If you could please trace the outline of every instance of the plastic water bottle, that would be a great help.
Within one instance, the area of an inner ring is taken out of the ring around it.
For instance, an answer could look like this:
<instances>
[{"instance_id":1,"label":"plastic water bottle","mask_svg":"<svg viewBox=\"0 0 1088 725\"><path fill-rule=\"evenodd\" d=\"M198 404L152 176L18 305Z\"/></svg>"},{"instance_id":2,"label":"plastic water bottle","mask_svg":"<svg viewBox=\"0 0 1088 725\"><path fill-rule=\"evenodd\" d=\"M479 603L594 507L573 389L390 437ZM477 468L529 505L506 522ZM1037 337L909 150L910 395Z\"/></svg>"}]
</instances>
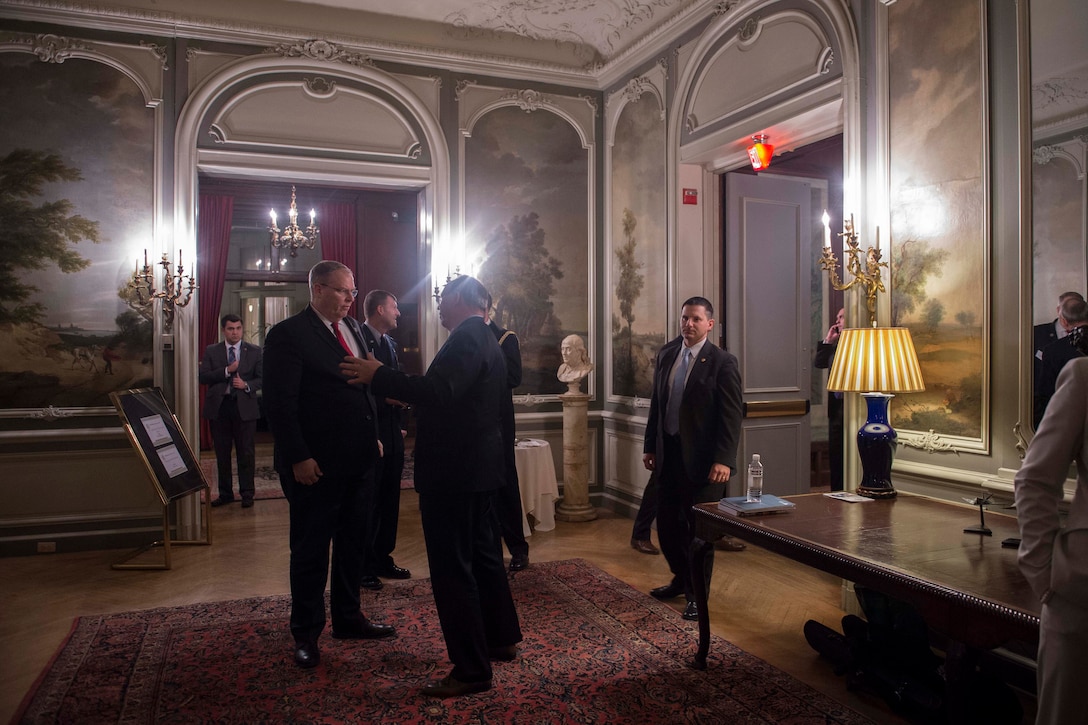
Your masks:
<instances>
[{"instance_id":1,"label":"plastic water bottle","mask_svg":"<svg viewBox=\"0 0 1088 725\"><path fill-rule=\"evenodd\" d=\"M753 454L751 463L748 468L747 483L747 494L746 501L752 503L757 503L761 501L763 490L763 466L761 462L759 454Z\"/></svg>"}]
</instances>

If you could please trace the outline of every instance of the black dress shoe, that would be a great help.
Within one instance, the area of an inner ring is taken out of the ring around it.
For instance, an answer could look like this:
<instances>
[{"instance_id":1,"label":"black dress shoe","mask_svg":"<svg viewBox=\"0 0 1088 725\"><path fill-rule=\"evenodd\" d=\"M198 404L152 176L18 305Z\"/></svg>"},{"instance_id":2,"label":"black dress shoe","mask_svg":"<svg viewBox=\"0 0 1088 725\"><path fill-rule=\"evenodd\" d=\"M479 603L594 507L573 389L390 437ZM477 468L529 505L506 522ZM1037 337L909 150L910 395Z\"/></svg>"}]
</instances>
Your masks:
<instances>
[{"instance_id":1,"label":"black dress shoe","mask_svg":"<svg viewBox=\"0 0 1088 725\"><path fill-rule=\"evenodd\" d=\"M233 497L229 498L220 497L210 503L212 507L218 507L229 504L234 502L235 499Z\"/></svg>"},{"instance_id":2,"label":"black dress shoe","mask_svg":"<svg viewBox=\"0 0 1088 725\"><path fill-rule=\"evenodd\" d=\"M476 682L462 682L450 676L448 676L439 682L426 686L422 690L423 695L442 698L462 696L486 691L492 688L492 680L487 680Z\"/></svg>"},{"instance_id":3,"label":"black dress shoe","mask_svg":"<svg viewBox=\"0 0 1088 725\"><path fill-rule=\"evenodd\" d=\"M320 652L315 642L300 642L295 643L294 660L297 666L304 669L309 669L317 666L320 662Z\"/></svg>"},{"instance_id":4,"label":"black dress shoe","mask_svg":"<svg viewBox=\"0 0 1088 725\"><path fill-rule=\"evenodd\" d=\"M515 643L504 647L493 647L489 648L489 659L504 662L509 662L515 660L517 656L517 647Z\"/></svg>"},{"instance_id":5,"label":"black dress shoe","mask_svg":"<svg viewBox=\"0 0 1088 725\"><path fill-rule=\"evenodd\" d=\"M655 588L650 591L650 595L657 599L662 600L671 599L679 596L684 593L683 585L674 581L667 585Z\"/></svg>"},{"instance_id":6,"label":"black dress shoe","mask_svg":"<svg viewBox=\"0 0 1088 725\"><path fill-rule=\"evenodd\" d=\"M383 584L378 577L371 575L361 577L360 586L363 588L373 590L380 590L383 588Z\"/></svg>"},{"instance_id":7,"label":"black dress shoe","mask_svg":"<svg viewBox=\"0 0 1088 725\"><path fill-rule=\"evenodd\" d=\"M396 631L394 626L366 621L360 625L351 628L339 629L334 629L331 636L335 639L377 639L389 637L395 635Z\"/></svg>"},{"instance_id":8,"label":"black dress shoe","mask_svg":"<svg viewBox=\"0 0 1088 725\"><path fill-rule=\"evenodd\" d=\"M243 508L250 508L254 506L254 500L250 498L242 499L241 506Z\"/></svg>"},{"instance_id":9,"label":"black dress shoe","mask_svg":"<svg viewBox=\"0 0 1088 725\"><path fill-rule=\"evenodd\" d=\"M698 607L695 601L688 601L684 611L681 616L684 620L697 621L698 619Z\"/></svg>"},{"instance_id":10,"label":"black dress shoe","mask_svg":"<svg viewBox=\"0 0 1088 725\"><path fill-rule=\"evenodd\" d=\"M631 541L631 547L641 553L652 555L659 555L660 553L659 549L653 545L650 540L633 539Z\"/></svg>"},{"instance_id":11,"label":"black dress shoe","mask_svg":"<svg viewBox=\"0 0 1088 725\"><path fill-rule=\"evenodd\" d=\"M392 564L378 571L378 577L389 579L408 579L412 577L410 571L405 568L400 567L394 564Z\"/></svg>"},{"instance_id":12,"label":"black dress shoe","mask_svg":"<svg viewBox=\"0 0 1088 725\"><path fill-rule=\"evenodd\" d=\"M511 556L511 560L509 566L509 571L520 571L526 569L529 565L529 559L528 554L515 554Z\"/></svg>"}]
</instances>

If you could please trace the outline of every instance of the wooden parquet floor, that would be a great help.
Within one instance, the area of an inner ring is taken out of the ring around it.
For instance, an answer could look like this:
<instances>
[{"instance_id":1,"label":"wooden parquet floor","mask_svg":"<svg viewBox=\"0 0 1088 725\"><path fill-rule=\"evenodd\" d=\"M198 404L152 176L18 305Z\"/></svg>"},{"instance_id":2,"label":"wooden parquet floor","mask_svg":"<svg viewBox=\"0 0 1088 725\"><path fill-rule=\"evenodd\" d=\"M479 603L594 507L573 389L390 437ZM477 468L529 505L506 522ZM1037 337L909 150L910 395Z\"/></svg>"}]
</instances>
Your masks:
<instances>
[{"instance_id":1,"label":"wooden parquet floor","mask_svg":"<svg viewBox=\"0 0 1088 725\"><path fill-rule=\"evenodd\" d=\"M103 551L2 558L0 566L0 723L9 721L23 697L69 631L76 616L288 593L288 505L284 499L259 500L252 509L229 506L212 511L212 546L174 547L171 571L113 571L109 565L127 552ZM815 619L837 629L840 618L840 581L752 546L739 553L717 551L711 597L711 620L714 633L881 723L904 723L878 697L847 691L844 680L806 644L801 630L806 620ZM529 541L531 562L581 557L643 592L670 581L664 557L643 555L629 548L631 521L601 509L598 520L582 523L559 522L554 531L533 534ZM404 491L396 561L418 577L429 577L418 514L418 499L413 491Z\"/></svg>"}]
</instances>

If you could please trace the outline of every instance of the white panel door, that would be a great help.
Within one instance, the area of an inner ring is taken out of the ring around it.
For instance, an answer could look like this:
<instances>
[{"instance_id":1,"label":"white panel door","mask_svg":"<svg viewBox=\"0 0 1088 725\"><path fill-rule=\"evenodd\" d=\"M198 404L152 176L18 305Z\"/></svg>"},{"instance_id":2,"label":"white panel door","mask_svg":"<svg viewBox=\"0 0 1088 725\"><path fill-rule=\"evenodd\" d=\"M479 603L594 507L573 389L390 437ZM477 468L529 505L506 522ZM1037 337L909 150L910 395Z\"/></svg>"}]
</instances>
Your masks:
<instances>
[{"instance_id":1,"label":"white panel door","mask_svg":"<svg viewBox=\"0 0 1088 725\"><path fill-rule=\"evenodd\" d=\"M724 317L723 341L739 361L746 412L742 427L738 477L729 487L730 495L740 495L751 454L759 453L764 466L764 491L778 495L805 493L810 490L810 389L812 353L809 328L811 296L810 251L815 225L811 212L811 186L801 181L732 173L726 175Z\"/></svg>"}]
</instances>

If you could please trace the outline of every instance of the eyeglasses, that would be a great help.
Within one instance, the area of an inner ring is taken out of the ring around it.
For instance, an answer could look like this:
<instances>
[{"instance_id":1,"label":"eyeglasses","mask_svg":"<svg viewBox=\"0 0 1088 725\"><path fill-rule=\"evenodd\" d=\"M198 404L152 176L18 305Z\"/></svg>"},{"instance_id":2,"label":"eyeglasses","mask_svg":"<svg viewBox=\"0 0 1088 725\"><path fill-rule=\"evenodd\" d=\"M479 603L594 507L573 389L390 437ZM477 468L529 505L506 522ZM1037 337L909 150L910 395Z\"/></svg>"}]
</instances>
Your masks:
<instances>
[{"instance_id":1,"label":"eyeglasses","mask_svg":"<svg viewBox=\"0 0 1088 725\"><path fill-rule=\"evenodd\" d=\"M351 289L336 287L323 283L315 283L317 284L326 287L343 295L350 295L353 299L357 298L359 291L358 289Z\"/></svg>"}]
</instances>

